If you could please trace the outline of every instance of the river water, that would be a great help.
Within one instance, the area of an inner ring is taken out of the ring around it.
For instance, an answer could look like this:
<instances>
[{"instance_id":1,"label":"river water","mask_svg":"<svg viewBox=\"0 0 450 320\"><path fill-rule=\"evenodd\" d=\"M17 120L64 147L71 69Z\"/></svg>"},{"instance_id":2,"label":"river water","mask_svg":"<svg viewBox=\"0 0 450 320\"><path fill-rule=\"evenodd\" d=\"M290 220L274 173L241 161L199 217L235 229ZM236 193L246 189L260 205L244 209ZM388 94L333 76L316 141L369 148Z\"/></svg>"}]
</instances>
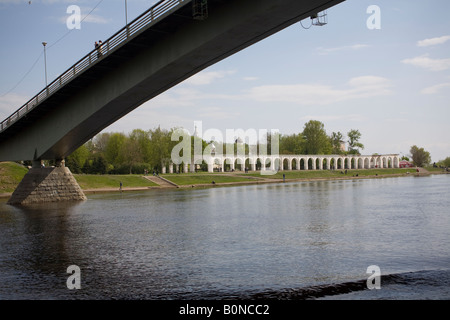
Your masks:
<instances>
[{"instance_id":1,"label":"river water","mask_svg":"<svg viewBox=\"0 0 450 320\"><path fill-rule=\"evenodd\" d=\"M300 182L224 187L160 190L89 195L87 201L81 203L36 205L28 207L8 206L5 199L0 202L0 299L190 299L416 299L450 299L450 175L433 175L425 177L399 177L395 178ZM79 267L78 279L81 289L68 290L67 281L72 274L66 271L72 264ZM369 275L371 284L379 283L379 289L367 289ZM368 273L369 266L378 266L380 273Z\"/></svg>"}]
</instances>

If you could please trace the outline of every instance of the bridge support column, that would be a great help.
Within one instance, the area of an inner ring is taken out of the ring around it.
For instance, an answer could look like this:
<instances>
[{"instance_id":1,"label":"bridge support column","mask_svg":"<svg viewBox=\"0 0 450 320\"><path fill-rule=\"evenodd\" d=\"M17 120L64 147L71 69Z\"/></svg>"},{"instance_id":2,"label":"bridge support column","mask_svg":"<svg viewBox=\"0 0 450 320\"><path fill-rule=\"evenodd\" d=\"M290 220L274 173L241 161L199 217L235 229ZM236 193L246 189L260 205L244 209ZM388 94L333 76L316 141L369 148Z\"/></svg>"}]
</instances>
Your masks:
<instances>
[{"instance_id":1,"label":"bridge support column","mask_svg":"<svg viewBox=\"0 0 450 320\"><path fill-rule=\"evenodd\" d=\"M16 189L9 200L7 204L16 205L24 205L41 203L65 201L83 201L87 199L77 182L68 168L64 166L64 161L58 161L59 166L46 168L41 166L40 161L34 161L33 166L25 176Z\"/></svg>"},{"instance_id":2,"label":"bridge support column","mask_svg":"<svg viewBox=\"0 0 450 320\"><path fill-rule=\"evenodd\" d=\"M32 163L32 168L39 168L43 167L43 162L40 160L33 160Z\"/></svg>"}]
</instances>

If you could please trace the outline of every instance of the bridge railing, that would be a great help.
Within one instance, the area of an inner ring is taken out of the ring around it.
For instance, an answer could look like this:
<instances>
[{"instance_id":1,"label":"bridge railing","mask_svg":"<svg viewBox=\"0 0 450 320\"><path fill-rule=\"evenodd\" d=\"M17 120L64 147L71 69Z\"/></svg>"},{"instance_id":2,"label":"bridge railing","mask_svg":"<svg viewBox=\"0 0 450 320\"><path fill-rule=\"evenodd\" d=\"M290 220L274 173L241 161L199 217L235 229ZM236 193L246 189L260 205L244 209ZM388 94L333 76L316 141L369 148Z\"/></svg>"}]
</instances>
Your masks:
<instances>
[{"instance_id":1,"label":"bridge railing","mask_svg":"<svg viewBox=\"0 0 450 320\"><path fill-rule=\"evenodd\" d=\"M26 103L11 115L0 123L0 133L25 115L50 96L101 59L114 51L138 34L145 28L150 26L164 16L168 12L181 4L191 1L192 0L161 0L154 5L105 41L101 46L93 50L73 65Z\"/></svg>"}]
</instances>

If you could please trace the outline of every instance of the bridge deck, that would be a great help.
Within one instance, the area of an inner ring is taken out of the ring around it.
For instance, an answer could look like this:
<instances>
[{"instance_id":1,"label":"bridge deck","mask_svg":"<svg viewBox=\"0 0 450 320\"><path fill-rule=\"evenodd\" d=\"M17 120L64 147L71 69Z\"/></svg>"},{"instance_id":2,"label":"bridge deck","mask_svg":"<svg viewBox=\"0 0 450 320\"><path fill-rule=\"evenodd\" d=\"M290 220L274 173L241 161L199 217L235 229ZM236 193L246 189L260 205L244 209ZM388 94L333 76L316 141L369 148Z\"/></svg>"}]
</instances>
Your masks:
<instances>
[{"instance_id":1,"label":"bridge deck","mask_svg":"<svg viewBox=\"0 0 450 320\"><path fill-rule=\"evenodd\" d=\"M225 58L309 16L339 3L345 0L257 0L208 0L208 18L204 20L194 19L192 0L162 0L103 43L101 57L95 49L70 68L32 99L0 124L0 161L63 159L102 130L142 104L200 71Z\"/></svg>"}]
</instances>

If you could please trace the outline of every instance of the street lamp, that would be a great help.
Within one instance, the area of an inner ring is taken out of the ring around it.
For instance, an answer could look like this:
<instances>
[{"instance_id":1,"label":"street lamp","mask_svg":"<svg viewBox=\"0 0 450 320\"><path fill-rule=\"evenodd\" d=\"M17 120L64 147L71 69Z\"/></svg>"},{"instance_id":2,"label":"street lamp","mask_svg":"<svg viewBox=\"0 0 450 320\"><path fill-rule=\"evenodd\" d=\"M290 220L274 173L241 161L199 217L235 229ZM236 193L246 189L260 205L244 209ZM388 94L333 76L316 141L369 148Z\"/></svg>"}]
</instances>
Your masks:
<instances>
[{"instance_id":1,"label":"street lamp","mask_svg":"<svg viewBox=\"0 0 450 320\"><path fill-rule=\"evenodd\" d=\"M47 43L46 42L42 42L42 43L44 47L44 55L45 71L45 80L47 91L48 94L48 88L47 75L47 71L46 54L46 47Z\"/></svg>"},{"instance_id":2,"label":"street lamp","mask_svg":"<svg viewBox=\"0 0 450 320\"><path fill-rule=\"evenodd\" d=\"M128 25L127 18L127 0L125 0L125 13L126 25Z\"/></svg>"},{"instance_id":3,"label":"street lamp","mask_svg":"<svg viewBox=\"0 0 450 320\"><path fill-rule=\"evenodd\" d=\"M127 38L129 35L128 25L127 12L127 0L125 0L125 14L126 26Z\"/></svg>"}]
</instances>

